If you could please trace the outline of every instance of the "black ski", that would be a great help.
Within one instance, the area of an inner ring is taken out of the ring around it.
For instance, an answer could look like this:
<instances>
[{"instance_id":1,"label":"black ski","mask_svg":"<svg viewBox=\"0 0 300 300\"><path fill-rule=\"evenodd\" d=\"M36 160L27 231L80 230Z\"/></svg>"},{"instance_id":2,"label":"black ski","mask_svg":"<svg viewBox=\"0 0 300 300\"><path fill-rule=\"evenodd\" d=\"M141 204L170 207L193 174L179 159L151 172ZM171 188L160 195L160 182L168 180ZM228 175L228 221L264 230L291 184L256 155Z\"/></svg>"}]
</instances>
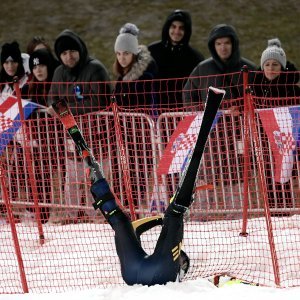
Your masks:
<instances>
[{"instance_id":1,"label":"black ski","mask_svg":"<svg viewBox=\"0 0 300 300\"><path fill-rule=\"evenodd\" d=\"M181 177L179 184L172 199L173 202L181 206L189 207L192 201L192 196L199 167L206 143L215 118L217 114L220 105L225 94L225 90L218 89L213 87L209 87L206 102L204 113L199 133L192 156L191 155L190 161Z\"/></svg>"},{"instance_id":2,"label":"black ski","mask_svg":"<svg viewBox=\"0 0 300 300\"><path fill-rule=\"evenodd\" d=\"M52 104L53 109L68 132L70 136L74 142L78 153L83 158L86 168L86 176L91 179L92 183L100 179L105 178L98 163L95 159L83 136L73 115L69 108L67 103L65 99L60 99Z\"/></svg>"}]
</instances>

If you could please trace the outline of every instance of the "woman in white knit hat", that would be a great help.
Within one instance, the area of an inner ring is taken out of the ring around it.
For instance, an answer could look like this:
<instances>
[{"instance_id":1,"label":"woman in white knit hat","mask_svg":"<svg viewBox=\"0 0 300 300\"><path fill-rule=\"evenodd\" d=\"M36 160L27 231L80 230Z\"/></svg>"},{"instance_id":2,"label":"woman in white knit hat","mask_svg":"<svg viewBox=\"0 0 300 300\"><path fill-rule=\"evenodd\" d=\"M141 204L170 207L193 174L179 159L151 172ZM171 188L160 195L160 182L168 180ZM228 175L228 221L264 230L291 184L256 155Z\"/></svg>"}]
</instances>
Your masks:
<instances>
[{"instance_id":1,"label":"woman in white knit hat","mask_svg":"<svg viewBox=\"0 0 300 300\"><path fill-rule=\"evenodd\" d=\"M286 68L286 55L284 51L281 47L281 43L280 43L279 39L276 38L268 41L268 46L263 52L261 56L261 68L264 72L265 76L267 79L272 80L276 78L280 74L281 70L285 70Z\"/></svg>"},{"instance_id":2,"label":"woman in white knit hat","mask_svg":"<svg viewBox=\"0 0 300 300\"><path fill-rule=\"evenodd\" d=\"M277 38L268 40L268 47L262 52L259 71L264 71L262 72L257 72L254 77L253 88L254 95L260 97L264 97L264 105L271 107L285 105L291 105L296 104L293 100L285 101L275 101L271 99L267 99L265 98L292 97L299 96L300 94L299 86L296 85L299 81L299 74L293 64L289 63L287 60L285 52L281 46L281 41Z\"/></svg>"},{"instance_id":3,"label":"woman in white knit hat","mask_svg":"<svg viewBox=\"0 0 300 300\"><path fill-rule=\"evenodd\" d=\"M133 109L140 107L144 107L147 109L154 109L155 105L156 105L155 100L154 85L150 82L144 80L151 80L155 78L157 73L157 66L147 47L138 43L138 36L139 30L136 25L127 22L120 30L115 42L114 49L116 57L113 67L113 74L117 77L117 81L114 92L114 97L116 102L121 105L128 106Z\"/></svg>"},{"instance_id":4,"label":"woman in white knit hat","mask_svg":"<svg viewBox=\"0 0 300 300\"><path fill-rule=\"evenodd\" d=\"M143 113L152 117L157 116L157 108L154 78L156 77L157 71L157 66L147 47L143 45L139 45L138 39L139 29L135 24L130 23L126 23L120 30L114 45L115 59L113 66L113 73L117 78L112 99L118 106L129 110L134 113ZM151 142L147 137L142 138L138 134L134 135L133 132L142 132L146 129L141 128L141 122L137 121L132 124L130 122L126 123L127 141L128 145L133 145L128 147L129 161L132 195L143 200L147 192L146 187L146 174L151 171L151 167L154 163L150 161L145 162L145 157L152 157L153 155L149 146ZM118 175L118 169L111 173Z\"/></svg>"},{"instance_id":5,"label":"woman in white knit hat","mask_svg":"<svg viewBox=\"0 0 300 300\"><path fill-rule=\"evenodd\" d=\"M299 80L299 74L291 63L287 62L285 51L282 49L280 40L277 37L268 41L268 47L262 52L260 64L261 68L255 75L252 87L253 95L253 103L255 108L262 109L280 107L286 106L299 105L300 88L297 84ZM275 216L287 216L291 213L287 209L292 207L293 199L290 180L283 182L275 182L273 171L274 167L271 158L272 155L269 150L270 144L266 142L268 139L263 128L261 127L261 133L262 146L264 153L265 177L267 188L269 206L272 210L270 215Z\"/></svg>"}]
</instances>

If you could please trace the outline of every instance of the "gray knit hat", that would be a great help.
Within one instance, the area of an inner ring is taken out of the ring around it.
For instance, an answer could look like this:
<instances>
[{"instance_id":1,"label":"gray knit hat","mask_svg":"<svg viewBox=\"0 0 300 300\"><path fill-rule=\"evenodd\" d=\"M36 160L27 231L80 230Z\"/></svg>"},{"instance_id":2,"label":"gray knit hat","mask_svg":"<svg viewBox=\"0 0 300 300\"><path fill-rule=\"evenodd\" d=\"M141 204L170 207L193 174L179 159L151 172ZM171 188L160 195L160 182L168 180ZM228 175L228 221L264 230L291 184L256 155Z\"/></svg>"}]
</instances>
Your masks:
<instances>
[{"instance_id":1,"label":"gray knit hat","mask_svg":"<svg viewBox=\"0 0 300 300\"><path fill-rule=\"evenodd\" d=\"M115 52L126 51L132 53L136 55L139 51L138 46L138 40L137 35L138 37L139 30L136 25L135 25L131 23L127 23L120 29L119 34L115 42L114 50Z\"/></svg>"},{"instance_id":2,"label":"gray knit hat","mask_svg":"<svg viewBox=\"0 0 300 300\"><path fill-rule=\"evenodd\" d=\"M284 51L281 47L281 43L279 39L277 38L272 39L268 40L268 46L263 52L261 58L261 69L263 70L264 63L269 59L273 59L278 61L282 66L285 70L286 66L286 55Z\"/></svg>"}]
</instances>

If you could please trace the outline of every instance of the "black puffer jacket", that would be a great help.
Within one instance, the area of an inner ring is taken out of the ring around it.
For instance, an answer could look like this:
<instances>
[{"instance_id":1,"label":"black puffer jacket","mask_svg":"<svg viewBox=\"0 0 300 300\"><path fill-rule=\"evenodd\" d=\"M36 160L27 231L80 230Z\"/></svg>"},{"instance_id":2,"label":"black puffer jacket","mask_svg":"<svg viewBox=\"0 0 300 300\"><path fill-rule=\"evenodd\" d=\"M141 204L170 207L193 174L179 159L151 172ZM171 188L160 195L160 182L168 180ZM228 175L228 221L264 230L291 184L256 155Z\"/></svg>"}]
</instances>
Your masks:
<instances>
[{"instance_id":1,"label":"black puffer jacket","mask_svg":"<svg viewBox=\"0 0 300 300\"><path fill-rule=\"evenodd\" d=\"M101 109L106 107L109 102L108 94L111 94L111 87L108 82L110 79L107 71L104 65L99 61L89 56L87 48L85 44L77 34L67 29L62 32L57 38L54 46L56 55L60 59L59 54L60 54L57 47L58 41L66 37L70 38L78 45L80 57L79 63L75 67L71 69L62 64L56 68L52 81L52 84L49 92L48 105L52 104L58 97L66 97L73 114L82 114Z\"/></svg>"}]
</instances>

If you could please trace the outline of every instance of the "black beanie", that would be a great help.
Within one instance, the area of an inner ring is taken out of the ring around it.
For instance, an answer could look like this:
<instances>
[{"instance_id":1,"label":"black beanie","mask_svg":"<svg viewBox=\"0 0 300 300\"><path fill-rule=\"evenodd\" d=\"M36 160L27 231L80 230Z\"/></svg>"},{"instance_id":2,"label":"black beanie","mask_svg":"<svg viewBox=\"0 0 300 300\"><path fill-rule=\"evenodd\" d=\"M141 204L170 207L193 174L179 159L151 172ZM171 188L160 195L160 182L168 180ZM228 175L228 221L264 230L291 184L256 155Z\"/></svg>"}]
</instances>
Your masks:
<instances>
[{"instance_id":1,"label":"black beanie","mask_svg":"<svg viewBox=\"0 0 300 300\"><path fill-rule=\"evenodd\" d=\"M74 39L68 36L62 36L56 41L55 46L55 51L58 57L60 57L61 53L68 50L75 50L80 52L80 44Z\"/></svg>"},{"instance_id":2,"label":"black beanie","mask_svg":"<svg viewBox=\"0 0 300 300\"><path fill-rule=\"evenodd\" d=\"M11 43L6 43L2 46L1 57L1 65L3 65L5 61L9 58L14 61L20 63L18 64L22 64L23 62L20 49L19 48L19 44L15 41Z\"/></svg>"},{"instance_id":3,"label":"black beanie","mask_svg":"<svg viewBox=\"0 0 300 300\"><path fill-rule=\"evenodd\" d=\"M46 65L48 68L51 67L54 62L51 55L47 49L39 49L35 51L30 55L29 64L29 66L32 73L33 68L38 65Z\"/></svg>"}]
</instances>

